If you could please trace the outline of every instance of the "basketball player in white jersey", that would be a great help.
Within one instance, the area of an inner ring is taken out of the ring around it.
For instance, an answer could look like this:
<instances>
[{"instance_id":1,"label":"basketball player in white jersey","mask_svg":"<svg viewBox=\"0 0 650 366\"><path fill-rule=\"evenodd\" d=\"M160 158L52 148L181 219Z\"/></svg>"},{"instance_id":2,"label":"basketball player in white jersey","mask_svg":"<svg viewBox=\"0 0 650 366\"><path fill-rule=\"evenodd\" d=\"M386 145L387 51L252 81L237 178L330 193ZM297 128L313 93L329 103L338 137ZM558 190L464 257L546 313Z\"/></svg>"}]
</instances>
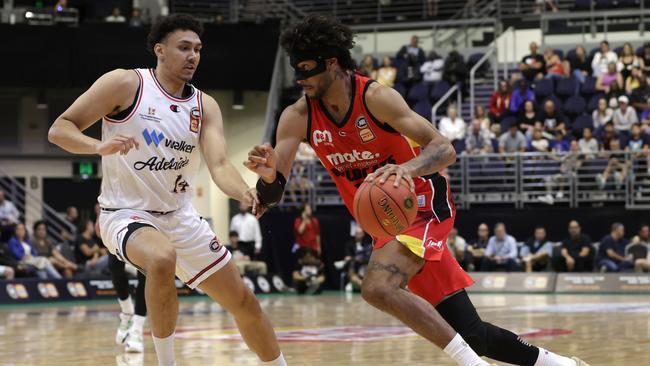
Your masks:
<instances>
[{"instance_id":1,"label":"basketball player in white jersey","mask_svg":"<svg viewBox=\"0 0 650 366\"><path fill-rule=\"evenodd\" d=\"M265 365L286 365L271 325L252 292L244 285L228 251L222 246L208 225L190 204L190 197L201 154L205 160L215 184L227 195L253 207L253 214L259 206L256 189L250 189L227 158L221 113L215 100L189 84L200 61L202 25L188 15L171 15L153 25L148 38L148 46L158 59L156 69L114 70L102 76L55 121L49 132L49 141L74 154L101 154L103 176L101 194L98 200L102 208L99 224L105 245L120 259L129 262L147 275L145 294L154 343L160 365L175 365L173 343L178 307L175 283L175 275L191 288L198 287L223 306L235 319L244 340ZM97 140L81 133L98 119L102 119L102 141Z\"/></svg>"}]
</instances>

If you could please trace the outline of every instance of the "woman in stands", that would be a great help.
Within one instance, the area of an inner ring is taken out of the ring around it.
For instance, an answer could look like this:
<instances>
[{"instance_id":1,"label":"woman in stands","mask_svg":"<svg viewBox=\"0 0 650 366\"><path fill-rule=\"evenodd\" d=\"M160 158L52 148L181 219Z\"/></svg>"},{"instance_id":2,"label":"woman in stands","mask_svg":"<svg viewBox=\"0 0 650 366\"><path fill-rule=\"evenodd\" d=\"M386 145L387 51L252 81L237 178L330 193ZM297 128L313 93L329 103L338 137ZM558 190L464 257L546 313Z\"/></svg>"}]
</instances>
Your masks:
<instances>
[{"instance_id":1,"label":"woman in stands","mask_svg":"<svg viewBox=\"0 0 650 366\"><path fill-rule=\"evenodd\" d=\"M597 109L593 111L592 117L594 129L599 130L603 128L607 123L612 121L613 115L613 109L608 107L608 103L606 98L603 97L598 99L598 105Z\"/></svg>"},{"instance_id":2,"label":"woman in stands","mask_svg":"<svg viewBox=\"0 0 650 366\"><path fill-rule=\"evenodd\" d=\"M607 72L599 76L596 83L596 90L603 92L606 94L611 94L612 90L621 89L623 85L623 78L621 74L617 71L617 67L616 63L612 62L608 64Z\"/></svg>"},{"instance_id":3,"label":"woman in stands","mask_svg":"<svg viewBox=\"0 0 650 366\"><path fill-rule=\"evenodd\" d=\"M627 80L632 74L633 68L643 68L643 60L635 55L632 46L629 42L626 42L623 47L623 49L617 63L617 70L621 73L623 80Z\"/></svg>"},{"instance_id":4,"label":"woman in stands","mask_svg":"<svg viewBox=\"0 0 650 366\"><path fill-rule=\"evenodd\" d=\"M37 252L28 237L26 228L23 223L20 223L16 226L14 235L8 242L9 249L12 255L19 263L35 269L37 276L42 279L61 279L61 275L54 267L46 257L38 256Z\"/></svg>"},{"instance_id":5,"label":"woman in stands","mask_svg":"<svg viewBox=\"0 0 650 366\"><path fill-rule=\"evenodd\" d=\"M571 73L575 79L579 81L581 84L585 82L587 76L591 75L592 71L591 64L588 59L585 48L581 45L576 47L574 56L570 58L569 62Z\"/></svg>"},{"instance_id":6,"label":"woman in stands","mask_svg":"<svg viewBox=\"0 0 650 366\"><path fill-rule=\"evenodd\" d=\"M555 52L552 48L546 48L544 52L544 57L546 65L546 78L553 79L557 79L566 77L564 67L560 58Z\"/></svg>"},{"instance_id":7,"label":"woman in stands","mask_svg":"<svg viewBox=\"0 0 650 366\"><path fill-rule=\"evenodd\" d=\"M390 57L386 56L383 60L382 66L377 70L375 72L373 76L374 79L381 84L388 87L393 87L395 83L396 78L397 70L393 65L392 67L392 62Z\"/></svg>"},{"instance_id":8,"label":"woman in stands","mask_svg":"<svg viewBox=\"0 0 650 366\"><path fill-rule=\"evenodd\" d=\"M77 269L77 265L63 256L59 250L55 248L51 240L47 234L47 226L45 222L41 220L36 222L33 227L33 234L34 236L33 245L38 255L47 258L54 267L62 273L64 277L71 278Z\"/></svg>"}]
</instances>

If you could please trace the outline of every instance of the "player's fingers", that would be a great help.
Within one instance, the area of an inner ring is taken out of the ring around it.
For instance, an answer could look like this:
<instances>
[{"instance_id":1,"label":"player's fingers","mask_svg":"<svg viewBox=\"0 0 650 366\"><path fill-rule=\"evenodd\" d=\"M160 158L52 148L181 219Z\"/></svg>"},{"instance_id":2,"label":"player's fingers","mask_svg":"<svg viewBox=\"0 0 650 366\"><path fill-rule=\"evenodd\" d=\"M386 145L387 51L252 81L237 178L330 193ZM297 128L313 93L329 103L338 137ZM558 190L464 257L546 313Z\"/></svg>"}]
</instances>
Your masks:
<instances>
[{"instance_id":1,"label":"player's fingers","mask_svg":"<svg viewBox=\"0 0 650 366\"><path fill-rule=\"evenodd\" d=\"M404 177L407 181L409 185L411 192L415 192L415 185L413 180L411 176L409 175L404 176Z\"/></svg>"},{"instance_id":2,"label":"player's fingers","mask_svg":"<svg viewBox=\"0 0 650 366\"><path fill-rule=\"evenodd\" d=\"M253 156L249 156L249 161L256 163L262 164L266 164L267 160L267 159L263 157Z\"/></svg>"},{"instance_id":3,"label":"player's fingers","mask_svg":"<svg viewBox=\"0 0 650 366\"><path fill-rule=\"evenodd\" d=\"M380 184L384 184L390 175L394 174L395 173L394 169L390 168L388 169L386 169L382 174L380 180Z\"/></svg>"}]
</instances>

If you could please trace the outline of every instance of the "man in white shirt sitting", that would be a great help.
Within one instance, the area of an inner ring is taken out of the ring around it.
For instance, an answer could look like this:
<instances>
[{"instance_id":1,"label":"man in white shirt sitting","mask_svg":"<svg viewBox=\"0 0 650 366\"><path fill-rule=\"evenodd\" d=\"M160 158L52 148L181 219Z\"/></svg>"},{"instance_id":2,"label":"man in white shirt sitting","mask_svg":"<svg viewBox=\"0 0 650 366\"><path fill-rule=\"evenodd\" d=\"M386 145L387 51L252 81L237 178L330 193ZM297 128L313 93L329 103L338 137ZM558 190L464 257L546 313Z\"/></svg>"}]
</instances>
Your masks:
<instances>
[{"instance_id":1,"label":"man in white shirt sitting","mask_svg":"<svg viewBox=\"0 0 650 366\"><path fill-rule=\"evenodd\" d=\"M597 77L603 74L607 73L608 64L612 62L617 63L618 57L615 52L609 50L609 43L606 41L602 41L600 45L600 51L595 54L592 62L593 76Z\"/></svg>"},{"instance_id":2,"label":"man in white shirt sitting","mask_svg":"<svg viewBox=\"0 0 650 366\"><path fill-rule=\"evenodd\" d=\"M255 216L248 211L248 207L244 204L240 202L239 207L239 213L232 217L230 227L230 231L234 231L238 233L239 241L238 240L239 248L243 254L251 258L253 258L261 252L262 244L262 237L259 222Z\"/></svg>"},{"instance_id":3,"label":"man in white shirt sitting","mask_svg":"<svg viewBox=\"0 0 650 366\"><path fill-rule=\"evenodd\" d=\"M462 118L458 117L458 113L455 105L450 105L447 109L448 116L441 119L439 125L439 129L441 134L447 138L453 143L457 140L461 140L465 138L467 127L465 122Z\"/></svg>"}]
</instances>

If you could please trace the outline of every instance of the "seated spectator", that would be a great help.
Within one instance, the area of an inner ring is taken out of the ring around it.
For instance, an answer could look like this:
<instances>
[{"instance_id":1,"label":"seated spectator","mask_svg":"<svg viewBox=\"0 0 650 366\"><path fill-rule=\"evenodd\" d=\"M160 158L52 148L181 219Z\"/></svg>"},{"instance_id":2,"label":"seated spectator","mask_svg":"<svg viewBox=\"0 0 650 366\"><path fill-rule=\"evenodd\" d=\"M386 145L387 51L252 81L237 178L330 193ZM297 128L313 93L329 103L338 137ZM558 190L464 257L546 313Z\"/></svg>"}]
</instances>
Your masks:
<instances>
[{"instance_id":1,"label":"seated spectator","mask_svg":"<svg viewBox=\"0 0 650 366\"><path fill-rule=\"evenodd\" d=\"M350 284L353 291L360 292L362 283L364 278L372 251L372 243L365 240L365 233L359 229L355 234L354 241L353 246L346 246L346 259L350 253L349 257L348 276L350 280Z\"/></svg>"},{"instance_id":2,"label":"seated spectator","mask_svg":"<svg viewBox=\"0 0 650 366\"><path fill-rule=\"evenodd\" d=\"M105 274L105 273L108 268L108 257L106 249L101 247L96 241L95 236L95 228L93 223L91 220L87 220L85 225L82 229L76 240L75 251L76 263L84 265L84 276L91 277L99 277Z\"/></svg>"},{"instance_id":3,"label":"seated spectator","mask_svg":"<svg viewBox=\"0 0 650 366\"><path fill-rule=\"evenodd\" d=\"M597 256L597 265L601 272L619 272L626 269L631 269L634 265L631 260L631 257L625 257L625 248L629 242L624 236L624 226L620 223L614 223L612 225L610 234L601 239Z\"/></svg>"},{"instance_id":4,"label":"seated spectator","mask_svg":"<svg viewBox=\"0 0 650 366\"><path fill-rule=\"evenodd\" d=\"M508 81L504 80L500 80L498 86L498 90L494 91L491 97L490 104L490 109L489 116L493 123L500 123L502 118L509 110L510 103L512 95Z\"/></svg>"},{"instance_id":5,"label":"seated spectator","mask_svg":"<svg viewBox=\"0 0 650 366\"><path fill-rule=\"evenodd\" d=\"M472 155L479 155L484 154L491 153L493 149L489 130L485 128L481 127L480 121L475 119L472 123L465 139L465 153Z\"/></svg>"},{"instance_id":6,"label":"seated spectator","mask_svg":"<svg viewBox=\"0 0 650 366\"><path fill-rule=\"evenodd\" d=\"M15 229L15 227L20 221L20 213L12 201L6 199L5 192L0 188L0 243L8 241L12 235Z\"/></svg>"},{"instance_id":7,"label":"seated spectator","mask_svg":"<svg viewBox=\"0 0 650 366\"><path fill-rule=\"evenodd\" d=\"M626 152L630 152L632 159L636 160L637 159L642 160L646 164L646 168L649 173L650 171L650 153L649 149L650 141L650 137L642 132L641 125L639 124L633 124L631 131L631 136L627 143L625 150Z\"/></svg>"},{"instance_id":8,"label":"seated spectator","mask_svg":"<svg viewBox=\"0 0 650 366\"><path fill-rule=\"evenodd\" d=\"M14 279L15 275L15 272L13 268L9 266L1 265L0 266L0 278L4 278L6 280L10 280Z\"/></svg>"},{"instance_id":9,"label":"seated spectator","mask_svg":"<svg viewBox=\"0 0 650 366\"><path fill-rule=\"evenodd\" d=\"M529 239L520 250L520 254L524 267L525 272L540 271L545 271L550 262L553 252L553 244L547 240L545 227L541 226L535 227L534 237Z\"/></svg>"},{"instance_id":10,"label":"seated spectator","mask_svg":"<svg viewBox=\"0 0 650 366\"><path fill-rule=\"evenodd\" d=\"M444 67L444 61L435 51L431 51L427 59L420 68L420 72L422 73L423 79L426 82L432 84L436 83L442 80L443 71Z\"/></svg>"},{"instance_id":11,"label":"seated spectator","mask_svg":"<svg viewBox=\"0 0 650 366\"><path fill-rule=\"evenodd\" d=\"M614 184L616 190L621 190L624 185L626 179L629 172L629 162L625 159L625 155L620 151L622 150L619 139L612 139L610 142L610 147L611 151L608 156L608 165L604 171L596 176L597 181L600 189L605 189L607 183Z\"/></svg>"},{"instance_id":12,"label":"seated spectator","mask_svg":"<svg viewBox=\"0 0 650 366\"><path fill-rule=\"evenodd\" d=\"M377 69L373 78L377 80L377 82L385 86L389 87L393 87L395 83L397 73L397 69L393 66L390 57L385 56L383 60L382 66L378 69Z\"/></svg>"},{"instance_id":13,"label":"seated spectator","mask_svg":"<svg viewBox=\"0 0 650 366\"><path fill-rule=\"evenodd\" d=\"M417 61L417 57L408 53L404 56L406 61L401 63L397 72L397 80L405 85L407 88L411 86L415 83L421 80L420 67Z\"/></svg>"},{"instance_id":14,"label":"seated spectator","mask_svg":"<svg viewBox=\"0 0 650 366\"><path fill-rule=\"evenodd\" d=\"M129 20L129 26L135 28L144 26L144 22L141 16L141 10L140 8L134 7L132 10L131 18ZM218 13L217 17L221 15L220 21L216 17L215 22L216 24L220 24L223 23L223 15Z\"/></svg>"},{"instance_id":15,"label":"seated spectator","mask_svg":"<svg viewBox=\"0 0 650 366\"><path fill-rule=\"evenodd\" d=\"M650 109L650 75L646 75L646 77L639 78L639 87L633 90L630 96L630 101L632 105L637 111L637 112L642 113L646 110Z\"/></svg>"},{"instance_id":16,"label":"seated spectator","mask_svg":"<svg viewBox=\"0 0 650 366\"><path fill-rule=\"evenodd\" d=\"M553 258L554 268L557 272L591 272L593 269L593 263L594 251L591 240L589 237L581 232L581 227L577 221L573 220L569 223L568 230L570 236L562 240L561 255Z\"/></svg>"},{"instance_id":17,"label":"seated spectator","mask_svg":"<svg viewBox=\"0 0 650 366\"><path fill-rule=\"evenodd\" d=\"M242 275L246 273L252 273L265 275L267 272L267 266L265 262L261 261L252 261L251 258L239 249L238 241L239 237L238 233L235 231L229 231L229 243L225 246L232 253L232 259L239 271Z\"/></svg>"},{"instance_id":18,"label":"seated spectator","mask_svg":"<svg viewBox=\"0 0 650 366\"><path fill-rule=\"evenodd\" d=\"M442 118L439 123L439 129L441 134L447 138L453 143L457 140L463 140L465 137L467 126L464 120L458 116L458 113L455 105L450 105L447 109L447 116Z\"/></svg>"},{"instance_id":19,"label":"seated spectator","mask_svg":"<svg viewBox=\"0 0 650 366\"><path fill-rule=\"evenodd\" d=\"M616 67L616 63L610 62L605 72L599 75L596 81L596 85L595 86L596 90L603 92L607 95L611 94L613 90L622 89L624 84L624 80L621 74L617 71Z\"/></svg>"},{"instance_id":20,"label":"seated spectator","mask_svg":"<svg viewBox=\"0 0 650 366\"><path fill-rule=\"evenodd\" d=\"M447 81L450 85L454 85L458 83L464 84L466 78L468 73L467 67L461 55L455 49L449 53L444 63L443 72L443 80Z\"/></svg>"},{"instance_id":21,"label":"seated spectator","mask_svg":"<svg viewBox=\"0 0 650 366\"><path fill-rule=\"evenodd\" d=\"M487 224L481 223L478 227L477 234L477 238L473 240L468 244L466 248L467 250L465 255L467 266L464 270L472 271L478 268L481 268L481 264L483 260L484 254L488 244L489 238L489 229Z\"/></svg>"},{"instance_id":22,"label":"seated spectator","mask_svg":"<svg viewBox=\"0 0 650 366\"><path fill-rule=\"evenodd\" d=\"M637 235L631 240L631 244L638 245L642 245L646 246L647 254L645 258L639 258L635 260L635 272L645 272L650 271L650 226L647 224L642 224L639 230Z\"/></svg>"},{"instance_id":23,"label":"seated spectator","mask_svg":"<svg viewBox=\"0 0 650 366\"><path fill-rule=\"evenodd\" d=\"M538 53L538 46L536 42L531 42L529 46L530 54L523 57L522 61L519 64L519 69L523 76L526 81L531 82L537 78L542 78L544 73L546 69L545 60L543 56Z\"/></svg>"},{"instance_id":24,"label":"seated spectator","mask_svg":"<svg viewBox=\"0 0 650 366\"><path fill-rule=\"evenodd\" d=\"M73 242L76 238L80 225L81 225L78 210L75 206L69 206L66 210L66 215L64 218L67 223L71 225L70 226L69 231L67 228L62 230L61 235L65 241L69 242Z\"/></svg>"},{"instance_id":25,"label":"seated spectator","mask_svg":"<svg viewBox=\"0 0 650 366\"><path fill-rule=\"evenodd\" d=\"M22 222L16 225L14 236L8 241L8 246L13 258L23 265L29 268L33 268L36 272L37 276L42 279L61 279L61 276L47 258L38 255L36 251L28 237L25 225Z\"/></svg>"},{"instance_id":26,"label":"seated spectator","mask_svg":"<svg viewBox=\"0 0 650 366\"><path fill-rule=\"evenodd\" d=\"M121 14L121 9L118 7L114 7L112 11L111 15L107 16L105 19L106 22L115 23L122 23L126 22L126 18Z\"/></svg>"},{"instance_id":27,"label":"seated spectator","mask_svg":"<svg viewBox=\"0 0 650 366\"><path fill-rule=\"evenodd\" d=\"M344 258L345 261L351 261L355 256L363 254L369 254L368 251L372 251L372 241L368 239L366 233L358 226L354 231L354 236L346 244L344 248L345 257Z\"/></svg>"},{"instance_id":28,"label":"seated spectator","mask_svg":"<svg viewBox=\"0 0 650 366\"><path fill-rule=\"evenodd\" d=\"M593 124L595 129L599 129L603 128L608 122L612 121L613 115L614 112L612 108L609 108L606 98L599 98L598 105L597 109L593 111L592 116Z\"/></svg>"},{"instance_id":29,"label":"seated spectator","mask_svg":"<svg viewBox=\"0 0 650 366\"><path fill-rule=\"evenodd\" d=\"M325 281L324 268L324 264L319 258L316 252L309 248L302 248L299 252L299 257L292 275L294 287L299 294L320 294Z\"/></svg>"},{"instance_id":30,"label":"seated spectator","mask_svg":"<svg viewBox=\"0 0 650 366\"><path fill-rule=\"evenodd\" d=\"M539 121L537 112L533 101L528 100L524 102L524 107L518 114L518 118L517 122L521 132L526 134L530 131L534 130L536 122Z\"/></svg>"},{"instance_id":31,"label":"seated spectator","mask_svg":"<svg viewBox=\"0 0 650 366\"><path fill-rule=\"evenodd\" d=\"M579 148L581 153L586 154L585 159L592 159L598 154L600 147L598 141L593 137L593 133L591 128L585 127L582 132L582 138L578 142Z\"/></svg>"},{"instance_id":32,"label":"seated spectator","mask_svg":"<svg viewBox=\"0 0 650 366\"><path fill-rule=\"evenodd\" d=\"M646 75L650 76L650 42L646 42L643 47L643 53L641 57L642 61L643 59L643 64L642 69Z\"/></svg>"},{"instance_id":33,"label":"seated spectator","mask_svg":"<svg viewBox=\"0 0 650 366\"><path fill-rule=\"evenodd\" d=\"M545 77L551 79L566 78L564 67L562 61L552 48L545 48L544 53L545 67L546 73Z\"/></svg>"},{"instance_id":34,"label":"seated spectator","mask_svg":"<svg viewBox=\"0 0 650 366\"><path fill-rule=\"evenodd\" d=\"M592 72L591 64L589 63L585 48L581 45L576 47L575 51L575 55L569 60L571 72L571 75L578 80L580 84L585 83L586 77L591 75L593 71ZM576 95L578 91L577 89Z\"/></svg>"},{"instance_id":35,"label":"seated spectator","mask_svg":"<svg viewBox=\"0 0 650 366\"><path fill-rule=\"evenodd\" d=\"M503 269L509 272L518 270L519 266L517 262L517 243L514 237L507 235L505 225L502 223L497 223L494 228L494 235L489 239L482 263L481 271L493 271L497 269Z\"/></svg>"},{"instance_id":36,"label":"seated spectator","mask_svg":"<svg viewBox=\"0 0 650 366\"><path fill-rule=\"evenodd\" d=\"M303 209L300 216L295 219L294 224L294 234L297 246L301 248L309 248L316 252L319 256L321 251L320 230L320 224L318 219L312 215L311 205L307 204L303 207Z\"/></svg>"},{"instance_id":37,"label":"seated spectator","mask_svg":"<svg viewBox=\"0 0 650 366\"><path fill-rule=\"evenodd\" d=\"M47 224L43 221L37 221L33 227L33 246L37 253L37 255L47 258L54 267L66 278L71 278L77 269L77 265L64 257L54 246L47 233Z\"/></svg>"},{"instance_id":38,"label":"seated spectator","mask_svg":"<svg viewBox=\"0 0 650 366\"><path fill-rule=\"evenodd\" d=\"M414 60L416 64L420 65L425 62L425 54L423 50L419 45L419 36L413 35L409 44L401 47L396 56L397 59L409 59L408 54L414 56Z\"/></svg>"},{"instance_id":39,"label":"seated spectator","mask_svg":"<svg viewBox=\"0 0 650 366\"><path fill-rule=\"evenodd\" d=\"M623 95L618 98L619 107L614 110L613 118L614 128L620 133L628 133L633 125L639 122L638 117L636 112L633 108L629 106L629 100L627 96Z\"/></svg>"},{"instance_id":40,"label":"seated spectator","mask_svg":"<svg viewBox=\"0 0 650 366\"><path fill-rule=\"evenodd\" d=\"M603 131L600 138L601 142L602 150L605 151L609 151L616 150L611 148L611 142L615 140L619 142L618 147L620 148L621 144L620 143L620 136L614 128L613 122L609 122L604 125Z\"/></svg>"},{"instance_id":41,"label":"seated spectator","mask_svg":"<svg viewBox=\"0 0 650 366\"><path fill-rule=\"evenodd\" d=\"M550 142L550 146L553 153L564 153L570 151L571 145L569 141L565 139L566 135L559 129L554 132L555 139Z\"/></svg>"},{"instance_id":42,"label":"seated spectator","mask_svg":"<svg viewBox=\"0 0 650 366\"><path fill-rule=\"evenodd\" d=\"M375 69L374 62L374 58L370 55L366 55L362 60L362 61L358 70L358 73L362 75L370 78L374 78Z\"/></svg>"},{"instance_id":43,"label":"seated spectator","mask_svg":"<svg viewBox=\"0 0 650 366\"><path fill-rule=\"evenodd\" d=\"M543 133L541 129L535 129L533 133L532 139L530 143L530 150L533 152L549 152L549 141L543 137Z\"/></svg>"},{"instance_id":44,"label":"seated spectator","mask_svg":"<svg viewBox=\"0 0 650 366\"><path fill-rule=\"evenodd\" d=\"M635 68L640 68L643 61L635 55L634 50L629 42L626 42L623 47L622 52L618 60L617 65L617 70L621 73L623 80L625 80L632 75L632 70Z\"/></svg>"},{"instance_id":45,"label":"seated spectator","mask_svg":"<svg viewBox=\"0 0 650 366\"><path fill-rule=\"evenodd\" d=\"M522 107L525 101L535 101L535 96L533 92L530 88L528 84L524 80L520 80L518 86L512 93L510 104L510 112L516 115Z\"/></svg>"},{"instance_id":46,"label":"seated spectator","mask_svg":"<svg viewBox=\"0 0 650 366\"><path fill-rule=\"evenodd\" d=\"M546 187L547 193L546 195L538 197L539 201L551 205L555 204L552 192L557 188L557 192L555 194L555 198L560 199L564 197L564 190L569 189L570 179L575 176L578 169L582 166L583 160L580 154L578 142L573 139L570 143L570 150L568 153L564 152L559 153L553 150L551 156L552 159L561 162L559 173L545 176L544 179Z\"/></svg>"},{"instance_id":47,"label":"seated spectator","mask_svg":"<svg viewBox=\"0 0 650 366\"><path fill-rule=\"evenodd\" d=\"M643 82L645 78L640 68L635 66L632 70L630 75L625 78L625 90L626 94L632 96L635 90L639 88L643 85L645 85Z\"/></svg>"},{"instance_id":48,"label":"seated spectator","mask_svg":"<svg viewBox=\"0 0 650 366\"><path fill-rule=\"evenodd\" d=\"M519 131L518 126L515 124L510 126L508 132L503 134L499 139L499 153L507 153L524 152L526 151L527 143L525 136Z\"/></svg>"},{"instance_id":49,"label":"seated spectator","mask_svg":"<svg viewBox=\"0 0 650 366\"><path fill-rule=\"evenodd\" d=\"M490 120L487 114L486 115L486 110L484 106L480 105L476 105L474 109L474 118L472 122L474 121L478 121L479 122L482 129L487 129L489 132L490 124Z\"/></svg>"},{"instance_id":50,"label":"seated spectator","mask_svg":"<svg viewBox=\"0 0 650 366\"><path fill-rule=\"evenodd\" d=\"M608 65L612 63L615 65L618 60L618 56L614 52L609 50L609 43L606 41L602 41L600 45L600 50L597 52L595 54L591 64L593 72L593 76L597 78L604 74L608 72Z\"/></svg>"},{"instance_id":51,"label":"seated spectator","mask_svg":"<svg viewBox=\"0 0 650 366\"><path fill-rule=\"evenodd\" d=\"M458 230L454 227L450 232L448 236L446 244L450 252L455 258L460 265L464 268L466 267L465 260L465 254L467 246L466 240L462 237L458 235Z\"/></svg>"},{"instance_id":52,"label":"seated spectator","mask_svg":"<svg viewBox=\"0 0 650 366\"><path fill-rule=\"evenodd\" d=\"M18 262L14 259L8 249L4 244L0 244L0 278L5 278L3 279L10 280L16 277L16 267L18 266Z\"/></svg>"},{"instance_id":53,"label":"seated spectator","mask_svg":"<svg viewBox=\"0 0 650 366\"><path fill-rule=\"evenodd\" d=\"M550 99L545 101L543 110L539 114L537 120L542 122L545 130L550 133L556 129L561 123L567 124L569 120L562 112L557 109L553 100Z\"/></svg>"}]
</instances>

